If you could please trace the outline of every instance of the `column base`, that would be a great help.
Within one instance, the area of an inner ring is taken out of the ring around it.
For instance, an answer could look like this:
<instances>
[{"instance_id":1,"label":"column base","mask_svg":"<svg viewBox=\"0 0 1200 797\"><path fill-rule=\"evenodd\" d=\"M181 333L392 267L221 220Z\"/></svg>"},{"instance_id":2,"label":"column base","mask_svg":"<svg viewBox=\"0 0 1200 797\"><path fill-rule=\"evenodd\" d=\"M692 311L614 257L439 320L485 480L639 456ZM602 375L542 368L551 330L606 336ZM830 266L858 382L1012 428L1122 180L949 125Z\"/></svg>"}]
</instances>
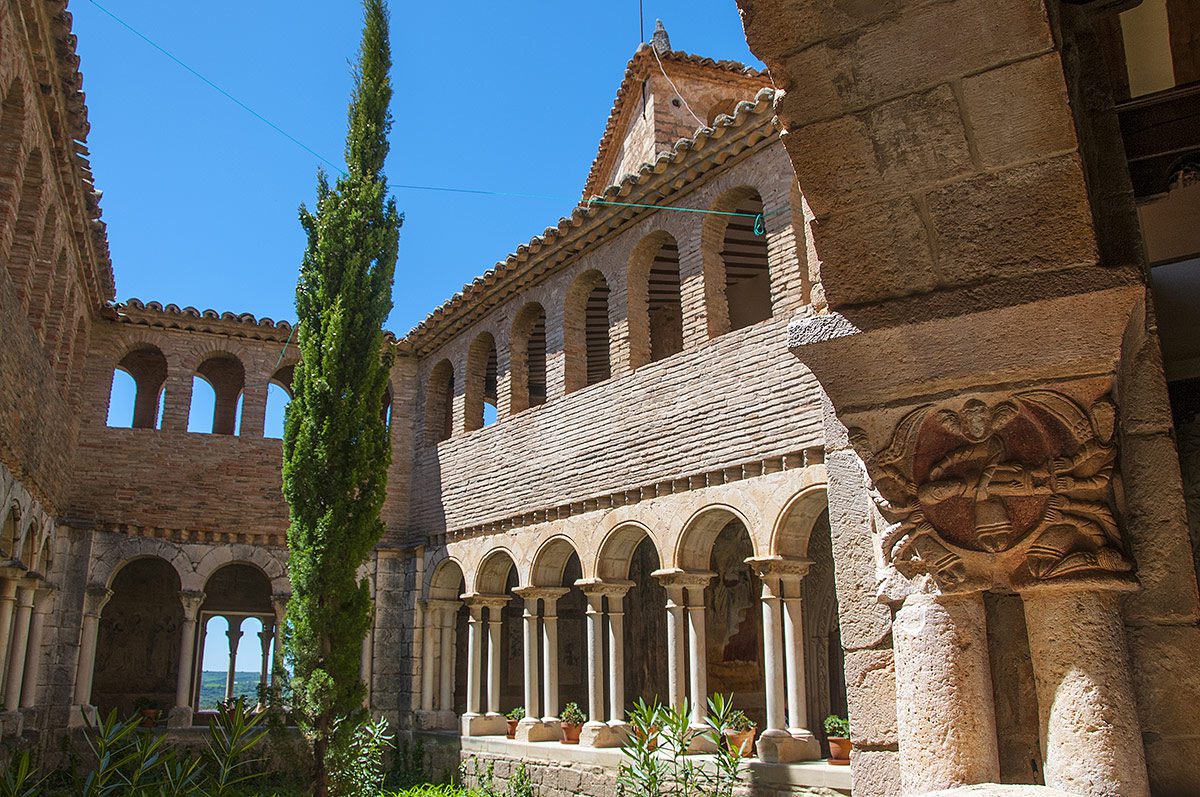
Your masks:
<instances>
[{"instance_id":1,"label":"column base","mask_svg":"<svg viewBox=\"0 0 1200 797\"><path fill-rule=\"evenodd\" d=\"M442 712L436 711L417 710L414 714L415 716L415 724L417 729L431 731L443 729L441 724L443 721Z\"/></svg>"},{"instance_id":2,"label":"column base","mask_svg":"<svg viewBox=\"0 0 1200 797\"><path fill-rule=\"evenodd\" d=\"M474 737L481 736L505 736L507 732L507 724L503 715L495 714L479 715L465 714L461 720L461 735Z\"/></svg>"},{"instance_id":3,"label":"column base","mask_svg":"<svg viewBox=\"0 0 1200 797\"><path fill-rule=\"evenodd\" d=\"M786 763L819 759L821 755L819 743L813 735L805 730L799 729L805 736L798 736L788 731L777 729L768 729L757 739L755 748L758 758L767 763Z\"/></svg>"},{"instance_id":4,"label":"column base","mask_svg":"<svg viewBox=\"0 0 1200 797\"><path fill-rule=\"evenodd\" d=\"M0 732L5 738L21 735L24 727L24 715L18 710L13 711L5 711L0 714Z\"/></svg>"},{"instance_id":5,"label":"column base","mask_svg":"<svg viewBox=\"0 0 1200 797\"><path fill-rule=\"evenodd\" d=\"M79 728L86 727L89 723L94 725L97 721L97 710L95 706L87 705L82 706L78 705L71 706L68 722L68 728Z\"/></svg>"},{"instance_id":6,"label":"column base","mask_svg":"<svg viewBox=\"0 0 1200 797\"><path fill-rule=\"evenodd\" d=\"M186 706L175 706L169 710L167 717L167 728L184 728L191 727L193 719L193 708Z\"/></svg>"},{"instance_id":7,"label":"column base","mask_svg":"<svg viewBox=\"0 0 1200 797\"><path fill-rule=\"evenodd\" d=\"M561 739L561 727L557 720L550 723L534 718L526 718L521 720L517 727L516 740L524 742L557 741Z\"/></svg>"},{"instance_id":8,"label":"column base","mask_svg":"<svg viewBox=\"0 0 1200 797\"><path fill-rule=\"evenodd\" d=\"M582 727L580 735L580 745L600 748L624 746L629 734L628 725L624 723L607 724L603 722L595 721L586 723Z\"/></svg>"}]
</instances>

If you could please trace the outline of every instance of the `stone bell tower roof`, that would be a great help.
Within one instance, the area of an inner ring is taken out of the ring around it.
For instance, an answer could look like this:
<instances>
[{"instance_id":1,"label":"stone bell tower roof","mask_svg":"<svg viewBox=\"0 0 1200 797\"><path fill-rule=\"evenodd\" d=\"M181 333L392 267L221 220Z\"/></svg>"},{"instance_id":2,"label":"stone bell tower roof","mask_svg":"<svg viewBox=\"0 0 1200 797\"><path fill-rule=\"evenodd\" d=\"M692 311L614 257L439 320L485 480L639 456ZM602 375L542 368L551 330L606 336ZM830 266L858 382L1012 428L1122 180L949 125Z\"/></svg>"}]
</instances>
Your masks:
<instances>
[{"instance_id":1,"label":"stone bell tower roof","mask_svg":"<svg viewBox=\"0 0 1200 797\"><path fill-rule=\"evenodd\" d=\"M753 101L758 91L770 85L762 73L739 62L728 60L719 61L671 49L670 39L661 20L657 20L650 44L642 43L629 61L614 102L583 192L583 199L596 195L671 149L679 139L691 137L700 127L711 127L718 115L732 115L738 102Z\"/></svg>"}]
</instances>

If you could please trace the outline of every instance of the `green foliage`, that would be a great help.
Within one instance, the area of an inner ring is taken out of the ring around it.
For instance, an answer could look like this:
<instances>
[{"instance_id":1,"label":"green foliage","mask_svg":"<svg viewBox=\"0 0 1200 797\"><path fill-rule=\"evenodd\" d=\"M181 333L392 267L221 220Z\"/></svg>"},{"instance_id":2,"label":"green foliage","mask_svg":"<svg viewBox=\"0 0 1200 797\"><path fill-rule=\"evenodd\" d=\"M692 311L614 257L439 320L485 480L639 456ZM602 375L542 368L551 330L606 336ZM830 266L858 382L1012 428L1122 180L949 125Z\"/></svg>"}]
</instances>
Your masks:
<instances>
[{"instance_id":1,"label":"green foliage","mask_svg":"<svg viewBox=\"0 0 1200 797\"><path fill-rule=\"evenodd\" d=\"M724 743L724 732L735 718L732 703L722 695L716 694L709 699L709 713L706 719L707 730L702 732L690 726L687 702L678 709L656 703L649 705L640 699L627 714L631 733L622 749L625 758L618 771L618 794L627 797L732 797L734 789L744 781L741 752ZM708 767L700 766L688 755L694 743L701 734L717 749Z\"/></svg>"},{"instance_id":2,"label":"green foliage","mask_svg":"<svg viewBox=\"0 0 1200 797\"><path fill-rule=\"evenodd\" d=\"M42 793L42 789L46 778L39 776L32 764L30 754L26 751L22 751L13 757L0 775L0 797L36 797Z\"/></svg>"},{"instance_id":3,"label":"green foliage","mask_svg":"<svg viewBox=\"0 0 1200 797\"><path fill-rule=\"evenodd\" d=\"M212 767L212 788L214 797L226 797L234 787L257 777L256 769L263 763L263 759L247 759L247 754L262 741L268 730L263 726L266 713L252 713L247 710L244 697L220 705L214 721L209 725L208 758Z\"/></svg>"},{"instance_id":4,"label":"green foliage","mask_svg":"<svg viewBox=\"0 0 1200 797\"><path fill-rule=\"evenodd\" d=\"M348 737L348 744L331 749L330 760L330 794L334 797L357 797L361 795L378 793L384 779L383 757L385 750L391 747L393 738L386 720L380 718L356 723L352 734L335 733L335 738Z\"/></svg>"},{"instance_id":5,"label":"green foliage","mask_svg":"<svg viewBox=\"0 0 1200 797\"><path fill-rule=\"evenodd\" d=\"M509 711L506 716L508 720L518 720L524 719L526 715L526 711L524 707L518 706Z\"/></svg>"},{"instance_id":6,"label":"green foliage","mask_svg":"<svg viewBox=\"0 0 1200 797\"><path fill-rule=\"evenodd\" d=\"M575 702L568 702L560 714L560 719L564 724L581 725L587 722L587 715L583 713Z\"/></svg>"},{"instance_id":7,"label":"green foliage","mask_svg":"<svg viewBox=\"0 0 1200 797\"><path fill-rule=\"evenodd\" d=\"M850 733L848 719L836 715L828 715L823 722L824 729L828 737L841 738L848 738Z\"/></svg>"},{"instance_id":8,"label":"green foliage","mask_svg":"<svg viewBox=\"0 0 1200 797\"><path fill-rule=\"evenodd\" d=\"M392 306L391 294L401 221L382 171L388 148L391 56L385 0L364 0L364 27L349 115L346 150L347 170L332 187L324 172L318 175L316 212L301 207L300 220L308 238L296 291L300 360L294 374L294 397L286 413L283 449L283 491L290 508L289 572L292 588L285 640L294 668L294 711L313 752L315 794L327 795L331 760L346 763L345 751L354 745L362 715L363 687L359 679L360 649L373 613L366 581L357 574L384 531L380 518L390 457L387 429L381 411L391 363L381 327Z\"/></svg>"}]
</instances>

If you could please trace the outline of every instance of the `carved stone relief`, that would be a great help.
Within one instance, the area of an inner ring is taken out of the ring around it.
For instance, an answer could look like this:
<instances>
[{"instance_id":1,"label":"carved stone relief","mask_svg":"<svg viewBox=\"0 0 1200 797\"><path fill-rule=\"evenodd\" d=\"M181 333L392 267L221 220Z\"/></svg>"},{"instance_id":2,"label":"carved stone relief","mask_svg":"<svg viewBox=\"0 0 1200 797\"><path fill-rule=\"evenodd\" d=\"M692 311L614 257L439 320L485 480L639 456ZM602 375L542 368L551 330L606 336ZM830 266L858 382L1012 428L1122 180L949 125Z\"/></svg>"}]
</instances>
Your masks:
<instances>
[{"instance_id":1,"label":"carved stone relief","mask_svg":"<svg viewBox=\"0 0 1200 797\"><path fill-rule=\"evenodd\" d=\"M1028 390L990 404L977 398L921 406L901 418L884 450L872 451L862 430L851 430L852 439L874 482L874 496L884 518L892 525L881 539L884 559L908 578L928 573L943 591L967 591L1000 586L1019 588L1047 580L1096 580L1132 582L1132 564L1125 554L1114 514L1115 406L1103 397L1086 409L1065 394L1048 390Z\"/></svg>"}]
</instances>

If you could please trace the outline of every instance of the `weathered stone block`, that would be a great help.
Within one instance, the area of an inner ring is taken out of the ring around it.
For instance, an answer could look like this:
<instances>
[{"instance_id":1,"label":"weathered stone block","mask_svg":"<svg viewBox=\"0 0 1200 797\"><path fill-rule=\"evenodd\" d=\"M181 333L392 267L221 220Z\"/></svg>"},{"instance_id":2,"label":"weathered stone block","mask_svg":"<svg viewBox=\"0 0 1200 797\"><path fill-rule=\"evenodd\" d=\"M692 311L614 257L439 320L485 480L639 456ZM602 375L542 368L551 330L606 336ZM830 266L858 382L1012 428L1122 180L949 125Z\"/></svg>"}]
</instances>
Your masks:
<instances>
[{"instance_id":1,"label":"weathered stone block","mask_svg":"<svg viewBox=\"0 0 1200 797\"><path fill-rule=\"evenodd\" d=\"M931 90L907 96L875 107L868 114L871 141L886 182L894 188L911 190L929 183L946 180L969 173L973 167L958 102L949 85L941 85Z\"/></svg>"},{"instance_id":2,"label":"weathered stone block","mask_svg":"<svg viewBox=\"0 0 1200 797\"><path fill-rule=\"evenodd\" d=\"M901 794L899 770L899 753L892 750L862 750L857 748L852 751L851 758L852 782L852 793L867 795L874 797L897 797Z\"/></svg>"},{"instance_id":3,"label":"weathered stone block","mask_svg":"<svg viewBox=\"0 0 1200 797\"><path fill-rule=\"evenodd\" d=\"M893 746L897 744L896 681L893 652L889 649L854 651L845 653L845 671L852 739L856 745L871 747Z\"/></svg>"},{"instance_id":4,"label":"weathered stone block","mask_svg":"<svg viewBox=\"0 0 1200 797\"><path fill-rule=\"evenodd\" d=\"M998 68L964 79L962 89L966 112L982 167L993 168L1019 161L1027 161L1055 152L1076 149L1077 142L1066 91L1065 79L1058 54L1053 53Z\"/></svg>"},{"instance_id":5,"label":"weathered stone block","mask_svg":"<svg viewBox=\"0 0 1200 797\"><path fill-rule=\"evenodd\" d=\"M814 123L790 134L803 142L809 156L801 158L797 178L808 198L812 211L819 217L826 215L836 207L860 204L876 195L883 187L883 179L877 159L877 154L865 123L856 116L842 116L835 119Z\"/></svg>"},{"instance_id":6,"label":"weathered stone block","mask_svg":"<svg viewBox=\"0 0 1200 797\"><path fill-rule=\"evenodd\" d=\"M1196 707L1200 705L1200 679L1194 677L1200 652L1200 628L1193 626L1144 626L1127 629L1133 678L1142 733L1166 736L1193 736L1197 731Z\"/></svg>"}]
</instances>

